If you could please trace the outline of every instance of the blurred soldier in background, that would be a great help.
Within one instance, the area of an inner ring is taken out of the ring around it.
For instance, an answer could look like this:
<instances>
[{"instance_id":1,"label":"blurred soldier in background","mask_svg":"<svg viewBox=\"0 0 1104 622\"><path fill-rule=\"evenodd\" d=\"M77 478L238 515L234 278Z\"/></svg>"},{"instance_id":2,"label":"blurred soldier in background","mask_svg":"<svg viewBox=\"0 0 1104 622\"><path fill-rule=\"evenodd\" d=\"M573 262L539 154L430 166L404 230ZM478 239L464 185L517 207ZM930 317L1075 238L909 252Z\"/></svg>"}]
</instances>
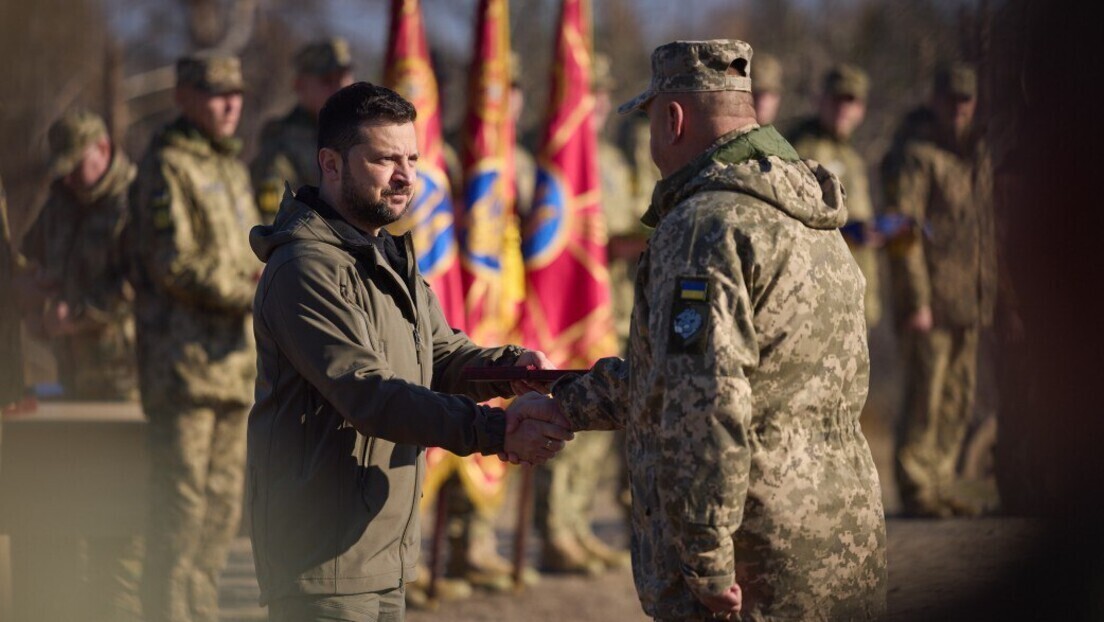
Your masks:
<instances>
[{"instance_id":1,"label":"blurred soldier in background","mask_svg":"<svg viewBox=\"0 0 1104 622\"><path fill-rule=\"evenodd\" d=\"M620 444L616 444L613 433L581 433L561 453L536 471L536 526L542 537L542 568L555 572L596 574L608 568L628 567L628 553L611 549L594 534L591 527L592 508L602 476L613 471L623 457ZM623 351L628 336L632 305L636 262L646 246L647 232L640 220L646 204L632 192L631 171L620 150L608 141L602 132L612 107L611 94L614 84L607 56L595 55L591 87L595 100L593 120L598 135L598 164L600 176L601 205L609 233L609 266L611 301L619 347Z\"/></svg>"},{"instance_id":2,"label":"blurred soldier in background","mask_svg":"<svg viewBox=\"0 0 1104 622\"><path fill-rule=\"evenodd\" d=\"M143 408L149 420L149 448L151 459L151 496L143 602L147 621L214 621L218 619L217 580L226 560L228 545L237 532L242 500L246 415L252 401L256 369L251 314L255 285L261 266L249 248L247 233L259 220L246 167L237 157L241 144L234 136L241 114L243 83L239 58L207 53L181 59L177 64L176 102L182 115L155 135L132 188L131 203L139 369Z\"/></svg>"},{"instance_id":3,"label":"blurred soldier in background","mask_svg":"<svg viewBox=\"0 0 1104 622\"><path fill-rule=\"evenodd\" d=\"M774 124L777 118L781 103L783 87L783 70L780 62L775 56L765 53L757 53L756 58L755 73L753 77L754 87L753 96L757 119L760 125L767 125Z\"/></svg>"},{"instance_id":4,"label":"blurred soldier in background","mask_svg":"<svg viewBox=\"0 0 1104 622\"><path fill-rule=\"evenodd\" d=\"M261 132L259 151L250 167L259 210L266 224L272 224L287 182L296 191L301 185L317 185L319 181L317 158L317 116L322 106L331 94L353 82L351 53L347 41L338 37L309 43L298 50L294 58L296 75L293 86L298 103L286 116L267 122Z\"/></svg>"},{"instance_id":5,"label":"blurred soldier in background","mask_svg":"<svg viewBox=\"0 0 1104 622\"><path fill-rule=\"evenodd\" d=\"M883 165L888 211L914 218L924 230L919 242L890 255L894 305L906 366L905 401L897 440L896 475L904 509L908 515L945 517L982 511L981 502L960 483L956 469L972 417L976 385L979 332L992 322L996 295L997 277L991 165L988 151L973 123L977 99L977 75L971 66L956 63L937 70L930 106L909 113Z\"/></svg>"},{"instance_id":6,"label":"blurred soldier in background","mask_svg":"<svg viewBox=\"0 0 1104 622\"><path fill-rule=\"evenodd\" d=\"M129 400L138 398L133 346L132 292L126 281L126 265L121 240L127 217L127 191L136 171L124 153L114 150L102 118L88 110L74 110L59 118L49 129L52 183L47 201L22 241L22 254L27 258L29 278L23 292L26 305L35 307L28 323L32 331L51 340L65 397L71 400Z\"/></svg>"},{"instance_id":7,"label":"blurred soldier in background","mask_svg":"<svg viewBox=\"0 0 1104 622\"><path fill-rule=\"evenodd\" d=\"M849 222L870 223L874 216L865 163L851 142L852 135L864 119L869 91L869 78L864 71L852 65L840 64L828 71L825 76L816 116L802 120L788 139L801 157L816 160L840 179L846 193L846 204ZM877 256L873 241L869 236L844 236L866 280L864 303L868 331L879 321L881 311ZM756 66L756 76L760 75L762 67Z\"/></svg>"},{"instance_id":8,"label":"blurred soldier in background","mask_svg":"<svg viewBox=\"0 0 1104 622\"><path fill-rule=\"evenodd\" d=\"M70 401L131 400L138 398L133 345L132 291L126 281L126 263L121 240L128 213L127 192L136 170L123 152L114 149L103 120L91 111L76 109L64 115L49 128L50 172L53 179L48 200L22 241L22 253L28 261L20 293L32 332L50 340L65 398ZM39 555L79 566L71 576L79 577L82 585L66 585L64 592L79 600L80 614L89 620L138 620L141 616L139 590L141 559L141 540L133 537L96 537L80 543L63 537L33 544Z\"/></svg>"}]
</instances>

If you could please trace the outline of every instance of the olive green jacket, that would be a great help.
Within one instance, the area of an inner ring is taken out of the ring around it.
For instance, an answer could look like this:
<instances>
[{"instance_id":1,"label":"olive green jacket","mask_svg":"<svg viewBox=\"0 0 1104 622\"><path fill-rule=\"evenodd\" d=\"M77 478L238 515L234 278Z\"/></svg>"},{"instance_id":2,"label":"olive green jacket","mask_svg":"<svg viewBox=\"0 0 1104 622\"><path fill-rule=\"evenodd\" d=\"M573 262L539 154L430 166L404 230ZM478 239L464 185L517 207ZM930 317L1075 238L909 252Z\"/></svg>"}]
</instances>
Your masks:
<instances>
[{"instance_id":1,"label":"olive green jacket","mask_svg":"<svg viewBox=\"0 0 1104 622\"><path fill-rule=\"evenodd\" d=\"M317 185L319 178L317 155L318 128L316 118L297 105L286 116L266 122L261 132L259 150L249 166L260 212L265 223L270 225L278 211L285 183L296 189L303 185Z\"/></svg>"},{"instance_id":2,"label":"olive green jacket","mask_svg":"<svg viewBox=\"0 0 1104 622\"><path fill-rule=\"evenodd\" d=\"M248 432L248 504L251 509L253 549L263 602L291 594L350 594L394 588L412 580L421 537L417 509L424 469L424 446L439 446L461 455L501 451L506 420L500 411L475 402L511 393L508 384L473 384L459 379L465 366L512 365L522 350L513 346L484 350L447 325L435 295L417 271L411 235L393 239L405 259L406 273L396 270L371 237L357 231L320 200L315 188L305 187L295 196L287 189L274 225L254 227L249 240L257 256L266 263L254 304L259 373Z\"/></svg>"}]
</instances>

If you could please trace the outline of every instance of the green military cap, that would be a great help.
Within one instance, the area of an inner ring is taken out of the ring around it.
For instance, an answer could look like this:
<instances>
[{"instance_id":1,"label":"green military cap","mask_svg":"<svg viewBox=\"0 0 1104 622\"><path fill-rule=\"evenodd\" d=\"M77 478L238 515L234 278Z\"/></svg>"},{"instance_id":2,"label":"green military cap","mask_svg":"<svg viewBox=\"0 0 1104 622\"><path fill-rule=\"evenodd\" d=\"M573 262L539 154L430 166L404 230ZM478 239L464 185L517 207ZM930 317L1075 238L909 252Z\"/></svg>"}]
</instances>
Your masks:
<instances>
[{"instance_id":1,"label":"green military cap","mask_svg":"<svg viewBox=\"0 0 1104 622\"><path fill-rule=\"evenodd\" d=\"M342 37L332 37L327 39L309 43L301 47L294 56L294 64L297 72L301 74L324 75L341 70L349 70L352 66L352 58L349 43Z\"/></svg>"},{"instance_id":2,"label":"green military cap","mask_svg":"<svg viewBox=\"0 0 1104 622\"><path fill-rule=\"evenodd\" d=\"M973 99L977 96L978 84L976 71L971 64L958 62L944 65L937 69L934 82L934 89L937 94L950 95L967 99Z\"/></svg>"},{"instance_id":3,"label":"green military cap","mask_svg":"<svg viewBox=\"0 0 1104 622\"><path fill-rule=\"evenodd\" d=\"M66 113L50 126L47 137L50 151L50 173L53 178L67 175L75 169L80 162L87 147L107 134L106 124L100 116L86 109L75 109Z\"/></svg>"},{"instance_id":4,"label":"green military cap","mask_svg":"<svg viewBox=\"0 0 1104 622\"><path fill-rule=\"evenodd\" d=\"M180 58L176 66L176 86L189 86L216 95L243 91L245 86L242 74L240 59L236 56L215 52L203 52Z\"/></svg>"},{"instance_id":5,"label":"green military cap","mask_svg":"<svg viewBox=\"0 0 1104 622\"><path fill-rule=\"evenodd\" d=\"M849 97L859 100L866 100L869 94L870 82L869 78L865 71L853 65L847 64L838 64L832 68L825 74L824 83L824 93L836 97Z\"/></svg>"},{"instance_id":6,"label":"green military cap","mask_svg":"<svg viewBox=\"0 0 1104 622\"><path fill-rule=\"evenodd\" d=\"M756 64L753 79L753 89L758 92L781 92L783 88L782 80L783 74L782 66L779 60L773 55L760 52L756 59Z\"/></svg>"},{"instance_id":7,"label":"green military cap","mask_svg":"<svg viewBox=\"0 0 1104 622\"><path fill-rule=\"evenodd\" d=\"M591 79L591 89L594 91L612 91L617 85L611 71L611 61L607 55L597 52L594 56Z\"/></svg>"},{"instance_id":8,"label":"green military cap","mask_svg":"<svg viewBox=\"0 0 1104 622\"><path fill-rule=\"evenodd\" d=\"M743 41L732 39L701 41L675 41L656 48L651 57L652 71L651 81L647 89L632 100L620 106L618 111L622 114L641 109L659 93L672 92L751 91L750 68L752 47Z\"/></svg>"}]
</instances>

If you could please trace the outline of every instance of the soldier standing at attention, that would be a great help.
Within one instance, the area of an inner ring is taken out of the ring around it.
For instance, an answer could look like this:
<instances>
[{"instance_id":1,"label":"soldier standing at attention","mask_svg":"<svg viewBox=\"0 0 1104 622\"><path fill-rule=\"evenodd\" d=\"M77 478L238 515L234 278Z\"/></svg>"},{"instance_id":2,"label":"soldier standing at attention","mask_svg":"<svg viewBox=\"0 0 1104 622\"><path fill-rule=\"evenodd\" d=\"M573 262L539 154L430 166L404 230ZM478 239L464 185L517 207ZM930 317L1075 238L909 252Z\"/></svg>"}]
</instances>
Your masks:
<instances>
[{"instance_id":1,"label":"soldier standing at attention","mask_svg":"<svg viewBox=\"0 0 1104 622\"><path fill-rule=\"evenodd\" d=\"M923 236L903 252L890 254L894 307L907 368L904 411L900 420L896 454L897 479L905 514L920 516L946 516L977 513L983 508L962 489L956 470L972 417L977 377L979 331L992 323L997 289L997 274L991 166L988 151L973 124L977 98L977 78L973 68L961 63L941 68L936 74L930 106L909 114L899 134L896 147L883 164L888 211L913 218L923 227Z\"/></svg>"},{"instance_id":2,"label":"soldier standing at attention","mask_svg":"<svg viewBox=\"0 0 1104 622\"><path fill-rule=\"evenodd\" d=\"M839 178L845 190L848 219L852 222L869 223L874 217L865 162L851 143L851 137L864 118L869 90L869 79L864 71L852 65L841 64L826 72L816 115L801 122L788 139L801 157L817 161ZM871 328L879 321L881 314L877 256L875 247L865 239L844 236L866 280L864 303L867 328Z\"/></svg>"},{"instance_id":3,"label":"soldier standing at attention","mask_svg":"<svg viewBox=\"0 0 1104 622\"><path fill-rule=\"evenodd\" d=\"M204 53L178 60L175 99L182 116L158 132L141 162L131 196L138 352L142 404L149 422L149 450L151 458L151 495L143 601L147 621L216 621L218 617L218 577L225 563L229 544L237 531L242 501L246 416L252 400L256 365L251 317L252 300L261 266L248 247L248 230L260 221L245 165L237 157L241 144L234 136L241 114L243 83L239 58Z\"/></svg>"},{"instance_id":4,"label":"soldier standing at attention","mask_svg":"<svg viewBox=\"0 0 1104 622\"><path fill-rule=\"evenodd\" d=\"M317 185L319 180L317 156L318 114L328 97L341 88L353 83L351 52L347 41L339 37L313 42L301 47L294 56L296 75L293 87L298 102L286 116L267 122L261 132L259 151L250 166L258 206L265 224L271 224L279 207L286 182L294 191L303 185Z\"/></svg>"},{"instance_id":5,"label":"soldier standing at attention","mask_svg":"<svg viewBox=\"0 0 1104 622\"><path fill-rule=\"evenodd\" d=\"M877 620L885 613L886 570L885 525L875 465L859 424L869 377L861 275L838 229L847 219L839 180L816 162L804 161L772 127L758 127L750 91L751 47L740 40L674 41L653 52L651 86L620 110L645 109L651 124L653 157L663 174L644 220L656 228L639 263L628 359L602 358L589 374L564 378L553 387L553 399L531 394L515 401L514 410L549 419L562 411L577 430L626 428L632 486L634 579L645 612L658 620L748 619L753 620Z\"/></svg>"},{"instance_id":6,"label":"soldier standing at attention","mask_svg":"<svg viewBox=\"0 0 1104 622\"><path fill-rule=\"evenodd\" d=\"M764 126L774 124L777 118L781 103L783 87L783 72L781 64L777 58L772 55L764 53L759 53L756 63L754 79L754 90L753 94L756 116L759 124Z\"/></svg>"}]
</instances>

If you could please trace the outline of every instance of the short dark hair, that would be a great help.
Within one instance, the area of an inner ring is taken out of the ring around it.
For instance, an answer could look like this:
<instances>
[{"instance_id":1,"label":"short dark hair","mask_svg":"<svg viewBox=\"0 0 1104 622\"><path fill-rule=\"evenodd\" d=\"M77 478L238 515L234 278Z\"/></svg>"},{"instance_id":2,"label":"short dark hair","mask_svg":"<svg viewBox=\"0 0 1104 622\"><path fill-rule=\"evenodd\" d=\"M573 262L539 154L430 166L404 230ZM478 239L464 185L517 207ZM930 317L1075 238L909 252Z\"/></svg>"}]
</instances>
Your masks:
<instances>
[{"instance_id":1,"label":"short dark hair","mask_svg":"<svg viewBox=\"0 0 1104 622\"><path fill-rule=\"evenodd\" d=\"M318 149L328 148L337 151L344 157L350 149L361 142L359 128L362 124L403 124L415 121L417 113L413 105L393 90L366 82L357 82L339 90L327 99L319 114Z\"/></svg>"}]
</instances>

